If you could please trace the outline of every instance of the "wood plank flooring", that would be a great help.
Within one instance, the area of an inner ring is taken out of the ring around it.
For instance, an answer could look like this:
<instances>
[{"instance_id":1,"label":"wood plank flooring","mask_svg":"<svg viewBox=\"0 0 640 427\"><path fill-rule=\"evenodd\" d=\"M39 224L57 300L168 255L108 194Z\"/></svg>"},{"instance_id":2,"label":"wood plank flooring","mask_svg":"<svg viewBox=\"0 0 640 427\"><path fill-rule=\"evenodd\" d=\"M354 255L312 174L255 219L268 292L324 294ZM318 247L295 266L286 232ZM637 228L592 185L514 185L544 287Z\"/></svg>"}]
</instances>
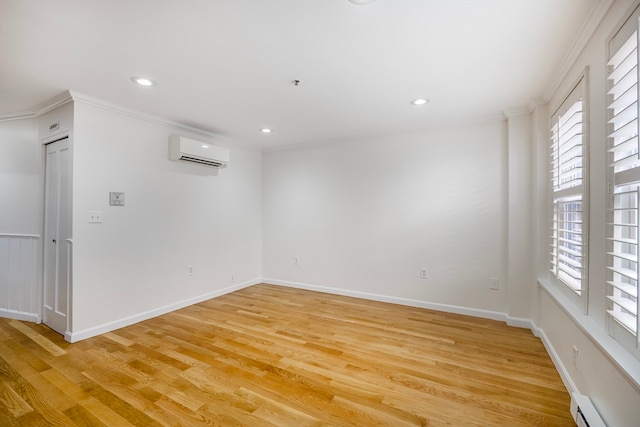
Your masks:
<instances>
[{"instance_id":1,"label":"wood plank flooring","mask_svg":"<svg viewBox=\"0 0 640 427\"><path fill-rule=\"evenodd\" d=\"M267 285L258 285L72 345L44 326L0 318L0 426L177 426L182 425L253 426L572 426L568 394L540 340L527 330L509 327L500 322L333 295Z\"/></svg>"}]
</instances>

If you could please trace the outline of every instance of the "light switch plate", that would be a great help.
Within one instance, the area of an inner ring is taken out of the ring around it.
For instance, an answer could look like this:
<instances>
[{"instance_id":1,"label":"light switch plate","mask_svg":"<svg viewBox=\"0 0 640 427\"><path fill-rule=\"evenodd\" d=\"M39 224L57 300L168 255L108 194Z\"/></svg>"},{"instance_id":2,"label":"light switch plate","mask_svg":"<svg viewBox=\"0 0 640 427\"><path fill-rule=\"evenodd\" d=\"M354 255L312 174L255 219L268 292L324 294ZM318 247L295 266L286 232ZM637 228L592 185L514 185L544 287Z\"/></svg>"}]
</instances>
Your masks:
<instances>
[{"instance_id":1,"label":"light switch plate","mask_svg":"<svg viewBox=\"0 0 640 427\"><path fill-rule=\"evenodd\" d=\"M110 192L110 205L113 206L124 206L125 204L125 193L123 192Z\"/></svg>"},{"instance_id":2,"label":"light switch plate","mask_svg":"<svg viewBox=\"0 0 640 427\"><path fill-rule=\"evenodd\" d=\"M102 223L102 215L101 211L89 211L89 215L88 220L89 223Z\"/></svg>"}]
</instances>

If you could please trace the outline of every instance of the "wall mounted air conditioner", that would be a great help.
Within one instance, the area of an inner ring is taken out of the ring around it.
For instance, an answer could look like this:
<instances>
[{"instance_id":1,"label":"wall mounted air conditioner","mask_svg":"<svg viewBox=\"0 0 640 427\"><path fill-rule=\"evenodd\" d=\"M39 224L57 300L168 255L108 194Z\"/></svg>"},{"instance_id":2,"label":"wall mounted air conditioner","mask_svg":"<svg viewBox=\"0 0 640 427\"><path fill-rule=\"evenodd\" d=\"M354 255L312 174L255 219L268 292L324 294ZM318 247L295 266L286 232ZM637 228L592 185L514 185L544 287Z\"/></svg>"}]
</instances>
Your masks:
<instances>
[{"instance_id":1,"label":"wall mounted air conditioner","mask_svg":"<svg viewBox=\"0 0 640 427\"><path fill-rule=\"evenodd\" d=\"M169 156L170 160L191 162L220 168L228 166L229 160L229 150L226 148L176 135L169 137Z\"/></svg>"}]
</instances>

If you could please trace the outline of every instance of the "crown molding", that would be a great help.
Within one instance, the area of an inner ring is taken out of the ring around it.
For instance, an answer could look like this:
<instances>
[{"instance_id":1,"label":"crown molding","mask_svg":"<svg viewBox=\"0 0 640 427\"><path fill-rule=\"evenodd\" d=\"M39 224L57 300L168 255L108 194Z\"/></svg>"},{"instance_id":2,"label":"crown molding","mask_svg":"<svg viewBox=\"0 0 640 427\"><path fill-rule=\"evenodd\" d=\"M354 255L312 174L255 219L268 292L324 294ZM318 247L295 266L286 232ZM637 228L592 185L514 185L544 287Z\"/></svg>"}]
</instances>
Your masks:
<instances>
[{"instance_id":1,"label":"crown molding","mask_svg":"<svg viewBox=\"0 0 640 427\"><path fill-rule=\"evenodd\" d=\"M558 70L551 81L545 94L544 99L548 101L558 89L560 85L564 80L594 33L615 1L616 0L602 0L595 3L590 15L583 25Z\"/></svg>"},{"instance_id":2,"label":"crown molding","mask_svg":"<svg viewBox=\"0 0 640 427\"><path fill-rule=\"evenodd\" d=\"M513 108L504 110L502 114L503 114L504 118L508 120L508 119L519 116L524 115L530 114L531 110L527 107L516 107L518 108Z\"/></svg>"},{"instance_id":3,"label":"crown molding","mask_svg":"<svg viewBox=\"0 0 640 427\"><path fill-rule=\"evenodd\" d=\"M134 118L158 124L164 125L179 131L183 131L200 136L222 138L210 132L176 122L160 118L120 106L71 90L67 90L50 99L30 110L16 113L10 113L0 117L0 121L6 121L33 118L39 117L69 102L74 102L83 104L124 115Z\"/></svg>"},{"instance_id":4,"label":"crown molding","mask_svg":"<svg viewBox=\"0 0 640 427\"><path fill-rule=\"evenodd\" d=\"M67 90L30 110L17 113L12 113L0 116L0 122L32 118L37 118L69 102L75 102L133 118L168 127L178 132L183 132L208 139L214 139L224 143L238 145L248 148L255 149L255 147L235 141L215 133L166 119L154 116L135 110L127 108L114 104L71 90Z\"/></svg>"},{"instance_id":5,"label":"crown molding","mask_svg":"<svg viewBox=\"0 0 640 427\"><path fill-rule=\"evenodd\" d=\"M227 139L211 132L166 119L151 115L135 110L124 107L96 98L73 91L68 91L73 101L82 104L108 111L133 118L168 127L181 132L187 132L191 134L207 138L214 138L220 140L225 140Z\"/></svg>"},{"instance_id":6,"label":"crown molding","mask_svg":"<svg viewBox=\"0 0 640 427\"><path fill-rule=\"evenodd\" d=\"M0 115L0 122L5 121L25 119L38 117L73 100L71 91L64 91L58 95L40 104L33 109L21 112L5 114L6 115Z\"/></svg>"},{"instance_id":7,"label":"crown molding","mask_svg":"<svg viewBox=\"0 0 640 427\"><path fill-rule=\"evenodd\" d=\"M547 101L543 98L537 97L530 100L525 107L519 107L503 110L502 114L504 119L508 119L517 116L531 114L535 111L537 107L547 104Z\"/></svg>"},{"instance_id":8,"label":"crown molding","mask_svg":"<svg viewBox=\"0 0 640 427\"><path fill-rule=\"evenodd\" d=\"M527 107L532 114L535 110L537 108L548 103L548 101L541 97L538 97L531 100L530 101L527 105Z\"/></svg>"}]
</instances>

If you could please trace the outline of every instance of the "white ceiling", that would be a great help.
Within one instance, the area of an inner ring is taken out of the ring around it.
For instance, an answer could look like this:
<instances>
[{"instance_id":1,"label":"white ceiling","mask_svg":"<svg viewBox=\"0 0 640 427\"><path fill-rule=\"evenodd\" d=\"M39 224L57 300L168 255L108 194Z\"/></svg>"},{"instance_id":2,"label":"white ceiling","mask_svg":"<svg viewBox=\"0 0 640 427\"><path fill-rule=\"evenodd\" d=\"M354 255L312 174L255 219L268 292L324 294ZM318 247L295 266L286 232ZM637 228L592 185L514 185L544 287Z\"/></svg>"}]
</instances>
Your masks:
<instances>
[{"instance_id":1,"label":"white ceiling","mask_svg":"<svg viewBox=\"0 0 640 427\"><path fill-rule=\"evenodd\" d=\"M507 109L524 107L533 100L547 95L575 53L590 26L611 0L380 0L366 7L339 0L0 0L0 117L28 111L68 89L132 109L200 128L239 142L269 149L287 145L327 142L362 136L417 131L437 126L497 119ZM154 88L137 87L129 77L142 74L158 81ZM409 101L422 95L432 101L423 107L411 106ZM264 126L275 130L269 136L259 132ZM291 82L300 79L299 87Z\"/></svg>"}]
</instances>

